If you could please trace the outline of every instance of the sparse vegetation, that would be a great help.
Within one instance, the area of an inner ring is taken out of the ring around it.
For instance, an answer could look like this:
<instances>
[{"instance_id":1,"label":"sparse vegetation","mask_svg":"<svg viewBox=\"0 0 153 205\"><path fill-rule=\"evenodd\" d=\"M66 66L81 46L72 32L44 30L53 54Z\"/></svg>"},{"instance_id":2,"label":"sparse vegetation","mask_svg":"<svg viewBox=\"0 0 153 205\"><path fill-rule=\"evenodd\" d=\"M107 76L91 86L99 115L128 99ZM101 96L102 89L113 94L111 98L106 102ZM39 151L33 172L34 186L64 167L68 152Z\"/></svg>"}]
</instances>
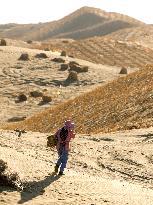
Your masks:
<instances>
[{"instance_id":1,"label":"sparse vegetation","mask_svg":"<svg viewBox=\"0 0 153 205\"><path fill-rule=\"evenodd\" d=\"M67 53L66 55L66 51L62 51L61 54L61 56L65 56L66 58Z\"/></svg>"},{"instance_id":2,"label":"sparse vegetation","mask_svg":"<svg viewBox=\"0 0 153 205\"><path fill-rule=\"evenodd\" d=\"M67 65L69 64L61 64L60 70L63 71L67 70L69 66Z\"/></svg>"},{"instance_id":3,"label":"sparse vegetation","mask_svg":"<svg viewBox=\"0 0 153 205\"><path fill-rule=\"evenodd\" d=\"M3 186L7 186L17 189L22 189L21 182L17 173L13 172L11 173L6 171L6 170L8 167L7 163L5 162L1 159L0 160L0 185Z\"/></svg>"},{"instance_id":4,"label":"sparse vegetation","mask_svg":"<svg viewBox=\"0 0 153 205\"><path fill-rule=\"evenodd\" d=\"M36 91L32 91L30 92L30 96L35 98L40 97L44 96L42 95L44 94L40 91L34 90Z\"/></svg>"},{"instance_id":5,"label":"sparse vegetation","mask_svg":"<svg viewBox=\"0 0 153 205\"><path fill-rule=\"evenodd\" d=\"M119 74L127 74L128 72L127 73L127 68L123 67L122 67Z\"/></svg>"},{"instance_id":6,"label":"sparse vegetation","mask_svg":"<svg viewBox=\"0 0 153 205\"><path fill-rule=\"evenodd\" d=\"M52 97L51 96L43 95L42 98L42 103L45 103L43 104L48 103L52 101Z\"/></svg>"},{"instance_id":7,"label":"sparse vegetation","mask_svg":"<svg viewBox=\"0 0 153 205\"><path fill-rule=\"evenodd\" d=\"M8 122L17 122L22 121L26 119L26 116L20 116L22 117L17 116L15 117L11 117L13 118L8 119Z\"/></svg>"},{"instance_id":8,"label":"sparse vegetation","mask_svg":"<svg viewBox=\"0 0 153 205\"><path fill-rule=\"evenodd\" d=\"M0 46L6 46L7 44L6 40L5 39L1 39L0 42Z\"/></svg>"},{"instance_id":9,"label":"sparse vegetation","mask_svg":"<svg viewBox=\"0 0 153 205\"><path fill-rule=\"evenodd\" d=\"M132 42L114 40L110 38L105 37L93 37L95 38L91 38L83 40L77 41L63 45L54 45L59 49L63 49L63 46L66 52L77 58L89 61L90 62L107 65L113 66L136 68L142 68L148 64L152 64L153 62L153 50L149 48L145 48L144 46L136 44Z\"/></svg>"},{"instance_id":10,"label":"sparse vegetation","mask_svg":"<svg viewBox=\"0 0 153 205\"><path fill-rule=\"evenodd\" d=\"M68 76L66 80L66 83L69 83L67 84L72 83L78 81L78 77L77 72L73 71L70 71Z\"/></svg>"},{"instance_id":11,"label":"sparse vegetation","mask_svg":"<svg viewBox=\"0 0 153 205\"><path fill-rule=\"evenodd\" d=\"M28 101L27 100L27 96L25 94L21 93L22 94L19 94L18 98L18 102Z\"/></svg>"},{"instance_id":12,"label":"sparse vegetation","mask_svg":"<svg viewBox=\"0 0 153 205\"><path fill-rule=\"evenodd\" d=\"M90 92L82 95L72 100L70 100L53 108L47 110L24 121L24 123L19 123L16 125L11 125L14 130L14 126L18 126L35 131L47 132L54 131L58 125L59 127L67 117L71 116L77 124L76 131L80 133L90 133L107 132L119 130L128 129L129 124L135 128L140 128L153 126L152 115L153 109L153 92L152 94L153 86L152 82L153 78L153 67L148 67L113 81ZM42 125L42 121L45 123L46 127ZM11 128L11 126L7 126L3 128Z\"/></svg>"},{"instance_id":13,"label":"sparse vegetation","mask_svg":"<svg viewBox=\"0 0 153 205\"><path fill-rule=\"evenodd\" d=\"M51 60L58 63L65 63L65 60L61 58L55 58Z\"/></svg>"},{"instance_id":14,"label":"sparse vegetation","mask_svg":"<svg viewBox=\"0 0 153 205\"><path fill-rule=\"evenodd\" d=\"M28 45L29 44L32 44L32 40L27 40Z\"/></svg>"},{"instance_id":15,"label":"sparse vegetation","mask_svg":"<svg viewBox=\"0 0 153 205\"><path fill-rule=\"evenodd\" d=\"M44 59L49 57L44 53L39 53L38 55L37 53L35 57L38 58L44 58Z\"/></svg>"},{"instance_id":16,"label":"sparse vegetation","mask_svg":"<svg viewBox=\"0 0 153 205\"><path fill-rule=\"evenodd\" d=\"M75 65L71 66L70 71L74 71L78 73L87 72L88 72L88 66L80 66L73 64Z\"/></svg>"},{"instance_id":17,"label":"sparse vegetation","mask_svg":"<svg viewBox=\"0 0 153 205\"><path fill-rule=\"evenodd\" d=\"M18 60L28 61L29 59L29 54L27 53L22 53Z\"/></svg>"}]
</instances>

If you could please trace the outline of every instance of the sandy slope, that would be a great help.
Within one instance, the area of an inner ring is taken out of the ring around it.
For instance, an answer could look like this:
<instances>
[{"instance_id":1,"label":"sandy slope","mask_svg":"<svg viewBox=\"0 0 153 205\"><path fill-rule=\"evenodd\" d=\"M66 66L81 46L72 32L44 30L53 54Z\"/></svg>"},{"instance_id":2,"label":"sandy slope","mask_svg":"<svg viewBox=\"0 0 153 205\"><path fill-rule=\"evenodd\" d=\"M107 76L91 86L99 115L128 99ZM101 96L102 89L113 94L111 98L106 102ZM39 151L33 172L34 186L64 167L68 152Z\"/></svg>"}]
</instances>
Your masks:
<instances>
[{"instance_id":1,"label":"sandy slope","mask_svg":"<svg viewBox=\"0 0 153 205\"><path fill-rule=\"evenodd\" d=\"M0 82L1 80L0 89L0 107L1 111L0 115L1 119L1 123L13 117L28 117L34 113L44 109L49 106L58 104L63 101L70 98L92 89L96 86L106 82L119 76L120 67L115 67L107 66L98 64L98 65L81 60L66 57L66 62L72 61L76 60L79 64L89 66L89 71L86 73L82 73L78 74L79 82L65 87L59 85L68 77L68 71L60 71L60 64L50 61L55 57L59 57L59 54L50 52L51 51L45 52L49 58L45 59L39 59L35 58L35 55L44 51L37 50L25 48L16 47L12 46L8 46L4 47L0 47ZM30 98L30 91L37 90L44 93L44 95L48 95L52 97L52 102L46 105L40 106L41 98ZM22 91L28 98L27 102L19 103L15 103L17 97ZM29 55L31 61L19 61L18 58L20 57L21 53L25 53L26 51ZM134 69L129 70L129 72L134 71Z\"/></svg>"},{"instance_id":2,"label":"sandy slope","mask_svg":"<svg viewBox=\"0 0 153 205\"><path fill-rule=\"evenodd\" d=\"M105 134L101 134L89 136L85 135L77 135L72 144L72 150L70 154L68 166L65 172L66 175L61 177L51 175L57 155L55 151L48 150L46 147L46 134L28 132L19 138L14 131L0 131L0 158L8 162L10 170L17 171L22 181L28 181L30 186L20 192L6 188L0 188L0 205L8 204L12 205L19 204L65 204L90 204L127 205L153 205L153 163L152 159L153 139L153 127L145 130L134 130L123 132Z\"/></svg>"}]
</instances>

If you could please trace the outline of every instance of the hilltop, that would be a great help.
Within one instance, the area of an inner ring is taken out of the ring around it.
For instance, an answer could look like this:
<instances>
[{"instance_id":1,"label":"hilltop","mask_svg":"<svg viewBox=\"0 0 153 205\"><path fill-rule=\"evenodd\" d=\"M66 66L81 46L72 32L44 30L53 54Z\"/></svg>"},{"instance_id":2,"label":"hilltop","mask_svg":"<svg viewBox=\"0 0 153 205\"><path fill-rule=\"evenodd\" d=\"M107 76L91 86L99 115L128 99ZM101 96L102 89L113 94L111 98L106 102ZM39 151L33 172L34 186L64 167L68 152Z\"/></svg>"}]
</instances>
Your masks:
<instances>
[{"instance_id":1,"label":"hilltop","mask_svg":"<svg viewBox=\"0 0 153 205\"><path fill-rule=\"evenodd\" d=\"M61 38L70 38L79 39L86 38L99 35L105 35L111 33L120 29L138 26L146 24L128 16L122 14L111 12L106 12L102 10L96 8L88 7L83 7L59 20L54 21L50 22L35 24L12 24L0 25L0 37L17 39L24 40L47 40L47 39L60 37ZM105 31L102 30L105 29Z\"/></svg>"}]
</instances>

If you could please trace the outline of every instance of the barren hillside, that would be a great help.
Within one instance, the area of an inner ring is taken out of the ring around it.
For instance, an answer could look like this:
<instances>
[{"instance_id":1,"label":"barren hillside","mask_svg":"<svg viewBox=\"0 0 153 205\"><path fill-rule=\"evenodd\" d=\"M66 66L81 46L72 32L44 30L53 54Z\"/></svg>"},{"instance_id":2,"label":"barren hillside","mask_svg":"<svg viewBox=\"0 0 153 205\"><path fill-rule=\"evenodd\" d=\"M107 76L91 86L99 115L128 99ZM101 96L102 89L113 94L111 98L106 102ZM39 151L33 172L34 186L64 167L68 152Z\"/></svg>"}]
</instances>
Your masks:
<instances>
[{"instance_id":1,"label":"barren hillside","mask_svg":"<svg viewBox=\"0 0 153 205\"><path fill-rule=\"evenodd\" d=\"M83 40L64 43L66 41L58 43L56 40L55 42L51 41L48 42L48 46L52 49L59 50L63 50L67 51L68 55L71 55L75 57L99 64L124 67L139 68L143 68L146 64L150 64L153 63L153 50L150 48L146 46L141 45L140 43L129 41L121 40L117 40L110 37L94 37L87 39ZM47 47L47 42L40 46L41 49Z\"/></svg>"},{"instance_id":2,"label":"barren hillside","mask_svg":"<svg viewBox=\"0 0 153 205\"><path fill-rule=\"evenodd\" d=\"M145 25L144 23L137 20L128 16L116 13L106 12L102 10L94 8L88 7L83 7L63 18L59 20L51 22L35 24L23 24L25 25L14 24L0 25L0 37L27 40L44 40L58 36L64 37L68 37L80 39L98 35L105 35L119 29L131 27L136 26ZM103 28L105 28L105 32L103 32ZM94 26L93 30L91 28Z\"/></svg>"},{"instance_id":3,"label":"barren hillside","mask_svg":"<svg viewBox=\"0 0 153 205\"><path fill-rule=\"evenodd\" d=\"M153 92L152 94L153 86L153 66L149 66L134 73L132 73L125 77L120 78L111 82L92 91L75 98L57 106L54 108L50 108L20 123L17 123L13 125L7 125L3 128L12 129L16 127L20 128L34 131L47 132L54 131L56 127L60 126L67 117L72 118L76 123L77 128L77 132L82 133L91 133L108 132L118 130L131 129L135 128L148 127L153 126L152 116L153 110Z\"/></svg>"},{"instance_id":4,"label":"barren hillside","mask_svg":"<svg viewBox=\"0 0 153 205\"><path fill-rule=\"evenodd\" d=\"M107 38L113 39L115 40L126 41L137 43L147 47L153 48L153 27L152 25L148 25L146 26L142 26L133 28L129 28L112 33L114 34L107 35Z\"/></svg>"},{"instance_id":5,"label":"barren hillside","mask_svg":"<svg viewBox=\"0 0 153 205\"><path fill-rule=\"evenodd\" d=\"M111 80L120 76L119 72L121 68L112 66L99 65L78 59L67 57L61 57L59 52L55 52L38 50L11 46L0 46L0 82L1 80L0 89L0 107L1 111L0 114L1 122L21 120L47 108L47 107L56 105L80 94L90 90L94 88L99 85L104 84ZM66 84L66 80L69 74L69 66L64 70L61 69L62 64L67 65L70 61L74 61L81 66L88 66L88 72L78 73L78 80L73 83ZM46 96L48 96L51 98L51 102L46 103L42 104L42 98L41 93ZM18 60L22 53L26 53L30 56L28 61ZM25 101L18 103L18 95L23 94L28 98ZM40 54L41 53L46 54L49 58L35 58L36 54ZM34 91L40 93L40 96L36 97L31 96L30 92ZM52 61L55 58L60 58L66 63L60 63ZM21 41L12 41L12 45L13 44L23 45ZM128 73L133 71L133 69L128 69ZM11 42L6 41L10 44Z\"/></svg>"}]
</instances>

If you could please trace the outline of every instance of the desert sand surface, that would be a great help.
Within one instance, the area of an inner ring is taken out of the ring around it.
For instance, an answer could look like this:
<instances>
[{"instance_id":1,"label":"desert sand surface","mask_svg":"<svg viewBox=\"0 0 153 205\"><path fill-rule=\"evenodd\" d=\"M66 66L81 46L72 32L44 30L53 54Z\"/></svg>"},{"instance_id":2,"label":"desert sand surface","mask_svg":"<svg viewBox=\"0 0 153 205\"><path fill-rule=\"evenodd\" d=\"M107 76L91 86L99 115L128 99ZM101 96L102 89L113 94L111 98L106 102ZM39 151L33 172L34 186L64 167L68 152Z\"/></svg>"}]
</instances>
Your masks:
<instances>
[{"instance_id":1,"label":"desert sand surface","mask_svg":"<svg viewBox=\"0 0 153 205\"><path fill-rule=\"evenodd\" d=\"M78 59L67 57L62 57L67 63L71 61L75 61L82 65L89 67L88 72L78 74L79 82L71 84L67 86L63 86L62 84L67 78L69 73L68 70L64 71L61 71L60 68L61 63L57 63L50 60L56 57L60 57L60 53L55 51L56 52L48 51L44 51L33 49L19 47L9 46L0 46L0 82L1 80L0 89L0 107L1 111L0 115L1 119L1 122L5 122L17 117L25 118L30 116L35 113L48 107L56 105L66 100L85 92L95 88L96 86L101 85L120 76L119 74L121 67L110 66L92 63ZM41 97L36 98L30 97L30 92L36 90L45 94L52 97L52 101L44 105L41 105ZM20 103L16 103L18 95L22 93L24 94L29 98L25 101ZM22 53L28 53L30 60L28 61L24 61L18 60ZM40 53L45 53L49 58L43 59L35 58L35 55ZM137 69L129 68L128 71L129 73L134 71Z\"/></svg>"},{"instance_id":2,"label":"desert sand surface","mask_svg":"<svg viewBox=\"0 0 153 205\"><path fill-rule=\"evenodd\" d=\"M25 187L19 191L10 188L0 187L0 204L4 205L8 204L12 205L19 204L39 204L60 204L58 205L66 204L88 204L128 205L153 205L153 165L152 156L153 128L146 129L143 129L103 134L100 133L95 135L76 135L76 137L72 143L72 147L67 168L64 176L53 175L54 165L57 157L56 150L51 150L46 147L46 138L47 134L36 132L28 132L18 137L17 133L13 131L0 131L0 155L3 160L8 163L8 170L18 172L21 182L27 182Z\"/></svg>"},{"instance_id":3,"label":"desert sand surface","mask_svg":"<svg viewBox=\"0 0 153 205\"><path fill-rule=\"evenodd\" d=\"M153 205L153 91L153 34L153 27L126 15L102 10L90 7L83 7L57 21L34 24L8 24L0 25L0 37L5 39L0 39L0 205L15 205L19 204L32 205ZM76 136L72 141L67 166L62 177L53 171L58 157L56 148L47 147L47 137L55 133L67 118L74 120ZM21 54L25 54L26 59L20 59Z\"/></svg>"}]
</instances>

